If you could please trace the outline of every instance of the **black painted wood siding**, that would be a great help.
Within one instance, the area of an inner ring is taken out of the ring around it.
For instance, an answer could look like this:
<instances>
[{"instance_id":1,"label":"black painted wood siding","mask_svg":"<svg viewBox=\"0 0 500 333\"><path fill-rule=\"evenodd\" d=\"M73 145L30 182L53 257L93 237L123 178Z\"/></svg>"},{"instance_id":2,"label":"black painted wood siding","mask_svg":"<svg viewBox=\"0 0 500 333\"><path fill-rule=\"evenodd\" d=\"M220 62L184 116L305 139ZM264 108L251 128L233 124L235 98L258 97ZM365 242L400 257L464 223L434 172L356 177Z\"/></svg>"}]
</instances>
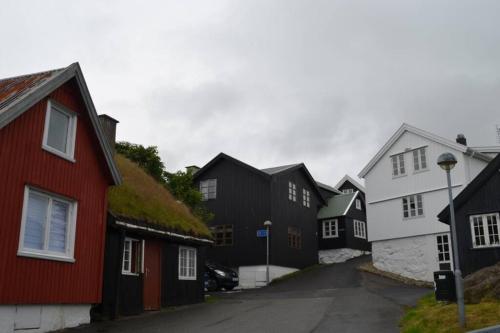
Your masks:
<instances>
[{"instance_id":1,"label":"black painted wood siding","mask_svg":"<svg viewBox=\"0 0 500 333\"><path fill-rule=\"evenodd\" d=\"M475 192L463 206L456 211L457 230L460 261L460 265L464 276L468 275L480 269L494 264L500 261L500 247L476 249L472 248L472 236L469 217L472 215L500 212L500 171L494 174L479 190Z\"/></svg>"}]
</instances>

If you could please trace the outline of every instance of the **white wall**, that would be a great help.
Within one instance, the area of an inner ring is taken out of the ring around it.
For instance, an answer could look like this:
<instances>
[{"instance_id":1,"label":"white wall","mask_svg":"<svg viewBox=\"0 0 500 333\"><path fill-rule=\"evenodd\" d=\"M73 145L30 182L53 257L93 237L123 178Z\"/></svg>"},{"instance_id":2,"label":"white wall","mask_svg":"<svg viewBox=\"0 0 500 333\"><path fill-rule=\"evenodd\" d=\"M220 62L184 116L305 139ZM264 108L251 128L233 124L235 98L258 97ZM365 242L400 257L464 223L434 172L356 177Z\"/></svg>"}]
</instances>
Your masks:
<instances>
[{"instance_id":1,"label":"white wall","mask_svg":"<svg viewBox=\"0 0 500 333\"><path fill-rule=\"evenodd\" d=\"M239 287L244 288L252 288L261 287L266 285L266 265L259 265L257 266L243 266L239 267L238 271L239 277ZM297 271L297 269L293 268L284 267L280 266L270 265L270 280L281 277L282 276Z\"/></svg>"},{"instance_id":2,"label":"white wall","mask_svg":"<svg viewBox=\"0 0 500 333\"><path fill-rule=\"evenodd\" d=\"M75 327L83 324L90 323L90 304L52 304L50 305L0 305L0 333L10 333L14 332L19 333L39 333L52 331L66 328Z\"/></svg>"}]
</instances>

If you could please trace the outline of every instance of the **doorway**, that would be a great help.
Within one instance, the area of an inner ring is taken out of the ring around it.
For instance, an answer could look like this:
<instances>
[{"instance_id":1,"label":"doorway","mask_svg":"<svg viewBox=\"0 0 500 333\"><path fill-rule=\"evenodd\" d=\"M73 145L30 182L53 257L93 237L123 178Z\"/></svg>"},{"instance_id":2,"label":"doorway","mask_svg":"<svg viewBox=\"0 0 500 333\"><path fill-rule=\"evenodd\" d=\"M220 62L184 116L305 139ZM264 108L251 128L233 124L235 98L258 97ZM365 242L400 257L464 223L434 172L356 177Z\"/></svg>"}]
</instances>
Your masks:
<instances>
[{"instance_id":1,"label":"doorway","mask_svg":"<svg viewBox=\"0 0 500 333\"><path fill-rule=\"evenodd\" d=\"M449 235L447 234L437 235L438 260L439 268L439 270L452 270L451 257L450 250Z\"/></svg>"},{"instance_id":2,"label":"doorway","mask_svg":"<svg viewBox=\"0 0 500 333\"><path fill-rule=\"evenodd\" d=\"M162 244L160 241L152 239L147 239L145 242L144 267L144 310L159 310L161 306L161 256Z\"/></svg>"}]
</instances>

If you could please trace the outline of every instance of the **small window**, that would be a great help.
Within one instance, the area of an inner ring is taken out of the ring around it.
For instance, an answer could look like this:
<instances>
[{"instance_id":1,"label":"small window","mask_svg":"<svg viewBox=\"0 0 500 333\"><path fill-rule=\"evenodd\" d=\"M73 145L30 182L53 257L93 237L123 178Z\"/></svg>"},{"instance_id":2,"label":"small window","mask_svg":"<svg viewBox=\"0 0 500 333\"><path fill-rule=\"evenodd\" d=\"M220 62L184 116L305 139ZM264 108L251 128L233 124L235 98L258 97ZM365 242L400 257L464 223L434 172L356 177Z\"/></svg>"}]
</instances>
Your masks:
<instances>
[{"instance_id":1,"label":"small window","mask_svg":"<svg viewBox=\"0 0 500 333\"><path fill-rule=\"evenodd\" d=\"M196 248L180 246L179 249L179 280L196 280L196 272L197 252Z\"/></svg>"},{"instance_id":2,"label":"small window","mask_svg":"<svg viewBox=\"0 0 500 333\"><path fill-rule=\"evenodd\" d=\"M404 161L404 154L399 154L391 157L393 171L392 172L393 177L405 175L406 173Z\"/></svg>"},{"instance_id":3,"label":"small window","mask_svg":"<svg viewBox=\"0 0 500 333\"><path fill-rule=\"evenodd\" d=\"M424 147L425 148L420 148L413 151L414 171L418 171L425 170L427 169L426 154L426 148Z\"/></svg>"},{"instance_id":4,"label":"small window","mask_svg":"<svg viewBox=\"0 0 500 333\"><path fill-rule=\"evenodd\" d=\"M500 246L499 229L499 222L500 218L498 212L493 214L474 215L470 217L473 247L475 248Z\"/></svg>"},{"instance_id":5,"label":"small window","mask_svg":"<svg viewBox=\"0 0 500 333\"><path fill-rule=\"evenodd\" d=\"M207 179L209 180L204 180L200 181L200 191L202 195L202 200L206 201L210 199L216 199L217 185L217 179Z\"/></svg>"},{"instance_id":6,"label":"small window","mask_svg":"<svg viewBox=\"0 0 500 333\"><path fill-rule=\"evenodd\" d=\"M122 264L122 274L129 275L137 275L143 272L143 250L144 242L136 239L129 238L125 238L124 243L123 257Z\"/></svg>"},{"instance_id":7,"label":"small window","mask_svg":"<svg viewBox=\"0 0 500 333\"><path fill-rule=\"evenodd\" d=\"M301 249L302 245L301 236L301 230L300 228L292 227L288 227L288 244L290 248Z\"/></svg>"},{"instance_id":8,"label":"small window","mask_svg":"<svg viewBox=\"0 0 500 333\"><path fill-rule=\"evenodd\" d=\"M18 251L19 255L59 260L68 261L74 261L73 255L74 249L74 238L77 210L77 203L71 200L26 187L25 191L24 200L23 212L21 224L21 234Z\"/></svg>"},{"instance_id":9,"label":"small window","mask_svg":"<svg viewBox=\"0 0 500 333\"><path fill-rule=\"evenodd\" d=\"M74 161L74 156L77 118L76 114L57 103L49 99L47 107L44 132L42 148L64 158Z\"/></svg>"},{"instance_id":10,"label":"small window","mask_svg":"<svg viewBox=\"0 0 500 333\"><path fill-rule=\"evenodd\" d=\"M335 219L331 220L326 220L322 222L323 236L323 238L334 238L338 237L338 221Z\"/></svg>"},{"instance_id":11,"label":"small window","mask_svg":"<svg viewBox=\"0 0 500 333\"><path fill-rule=\"evenodd\" d=\"M217 246L232 246L233 244L233 225L218 225L211 228L212 233L214 238L214 245Z\"/></svg>"},{"instance_id":12,"label":"small window","mask_svg":"<svg viewBox=\"0 0 500 333\"><path fill-rule=\"evenodd\" d=\"M343 188L342 193L347 194L354 193L354 190L351 188L346 188L348 189L344 189Z\"/></svg>"},{"instance_id":13,"label":"small window","mask_svg":"<svg viewBox=\"0 0 500 333\"><path fill-rule=\"evenodd\" d=\"M354 220L354 236L358 238L366 239L366 223L362 221Z\"/></svg>"},{"instance_id":14,"label":"small window","mask_svg":"<svg viewBox=\"0 0 500 333\"><path fill-rule=\"evenodd\" d=\"M356 199L355 201L356 209L361 210L362 210L361 200L360 199Z\"/></svg>"},{"instance_id":15,"label":"small window","mask_svg":"<svg viewBox=\"0 0 500 333\"><path fill-rule=\"evenodd\" d=\"M308 207L310 207L310 192L307 190L303 189L303 206Z\"/></svg>"},{"instance_id":16,"label":"small window","mask_svg":"<svg viewBox=\"0 0 500 333\"><path fill-rule=\"evenodd\" d=\"M405 197L402 198L403 212L403 217L406 218L410 218L422 216L424 215L423 208L422 195L420 194L416 194L418 195L413 195Z\"/></svg>"},{"instance_id":17,"label":"small window","mask_svg":"<svg viewBox=\"0 0 500 333\"><path fill-rule=\"evenodd\" d=\"M295 183L293 183L289 181L289 192L288 197L290 201L296 202L296 187Z\"/></svg>"}]
</instances>

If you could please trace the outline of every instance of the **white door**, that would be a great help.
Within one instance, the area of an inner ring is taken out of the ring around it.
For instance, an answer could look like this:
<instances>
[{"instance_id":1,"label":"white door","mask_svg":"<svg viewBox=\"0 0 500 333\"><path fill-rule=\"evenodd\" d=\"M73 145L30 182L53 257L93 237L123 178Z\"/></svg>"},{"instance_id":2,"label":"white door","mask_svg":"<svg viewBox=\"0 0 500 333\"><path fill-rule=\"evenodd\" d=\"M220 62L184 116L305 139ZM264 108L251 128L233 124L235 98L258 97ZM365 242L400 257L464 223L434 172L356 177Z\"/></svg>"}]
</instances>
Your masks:
<instances>
[{"instance_id":1,"label":"white door","mask_svg":"<svg viewBox=\"0 0 500 333\"><path fill-rule=\"evenodd\" d=\"M450 244L449 240L450 238L448 234L437 235L438 262L439 266L439 270L452 270Z\"/></svg>"}]
</instances>

